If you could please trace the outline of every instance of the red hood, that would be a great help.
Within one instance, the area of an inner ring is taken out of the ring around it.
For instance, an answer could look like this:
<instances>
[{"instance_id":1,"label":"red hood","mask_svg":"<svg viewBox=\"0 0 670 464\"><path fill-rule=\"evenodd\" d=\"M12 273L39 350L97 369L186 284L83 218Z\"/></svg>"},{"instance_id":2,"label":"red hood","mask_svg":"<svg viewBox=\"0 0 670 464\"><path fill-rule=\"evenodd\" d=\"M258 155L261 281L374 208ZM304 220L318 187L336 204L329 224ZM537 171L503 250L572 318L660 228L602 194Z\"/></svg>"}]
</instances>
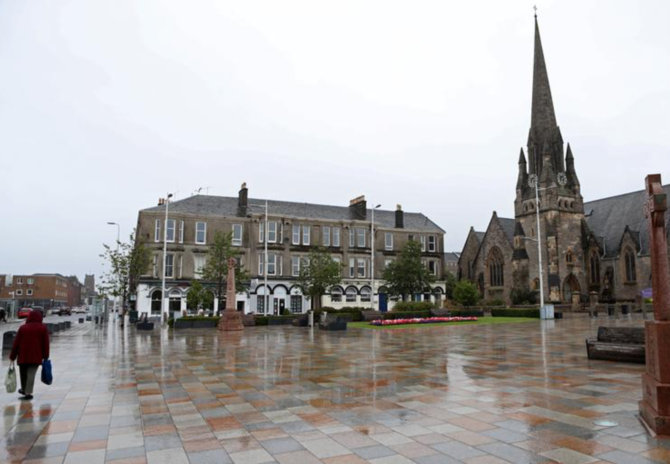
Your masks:
<instances>
[{"instance_id":1,"label":"red hood","mask_svg":"<svg viewBox=\"0 0 670 464\"><path fill-rule=\"evenodd\" d=\"M31 310L27 318L26 323L42 323L43 319L43 315L41 311L37 310Z\"/></svg>"}]
</instances>

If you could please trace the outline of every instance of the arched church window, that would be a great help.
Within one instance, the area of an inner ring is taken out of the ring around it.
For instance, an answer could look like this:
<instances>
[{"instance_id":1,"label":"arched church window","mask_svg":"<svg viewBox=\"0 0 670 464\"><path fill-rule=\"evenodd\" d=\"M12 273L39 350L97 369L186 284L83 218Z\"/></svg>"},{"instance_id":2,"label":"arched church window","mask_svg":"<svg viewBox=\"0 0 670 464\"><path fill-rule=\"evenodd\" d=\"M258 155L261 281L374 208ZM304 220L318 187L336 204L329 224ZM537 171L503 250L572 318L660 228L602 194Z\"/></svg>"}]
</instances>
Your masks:
<instances>
[{"instance_id":1,"label":"arched church window","mask_svg":"<svg viewBox=\"0 0 670 464\"><path fill-rule=\"evenodd\" d=\"M625 252L625 260L626 282L636 282L636 266L635 255L633 251L628 247Z\"/></svg>"},{"instance_id":2,"label":"arched church window","mask_svg":"<svg viewBox=\"0 0 670 464\"><path fill-rule=\"evenodd\" d=\"M599 284L600 280L600 263L599 258L596 252L593 252L590 257L590 280L591 284Z\"/></svg>"},{"instance_id":3,"label":"arched church window","mask_svg":"<svg viewBox=\"0 0 670 464\"><path fill-rule=\"evenodd\" d=\"M574 256L572 250L568 250L566 254L566 262L569 266L570 265L574 263Z\"/></svg>"},{"instance_id":4,"label":"arched church window","mask_svg":"<svg viewBox=\"0 0 670 464\"><path fill-rule=\"evenodd\" d=\"M504 286L504 260L501 252L499 248L493 247L490 252L488 261L489 275L489 282L490 286L495 287L500 287Z\"/></svg>"}]
</instances>

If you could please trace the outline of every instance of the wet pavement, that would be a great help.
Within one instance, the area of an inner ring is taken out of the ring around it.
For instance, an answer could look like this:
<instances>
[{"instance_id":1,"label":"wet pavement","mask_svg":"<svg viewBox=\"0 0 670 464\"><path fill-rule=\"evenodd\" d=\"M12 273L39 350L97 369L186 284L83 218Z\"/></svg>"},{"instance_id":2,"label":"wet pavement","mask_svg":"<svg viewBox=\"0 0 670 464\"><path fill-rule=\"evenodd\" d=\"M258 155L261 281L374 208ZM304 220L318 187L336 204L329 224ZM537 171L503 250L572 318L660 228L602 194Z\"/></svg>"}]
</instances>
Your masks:
<instances>
[{"instance_id":1,"label":"wet pavement","mask_svg":"<svg viewBox=\"0 0 670 464\"><path fill-rule=\"evenodd\" d=\"M110 462L121 464L202 464L217 463L348 464L368 462L383 464L597 463L635 464L670 461L670 442L650 438L637 419L637 402L641 396L642 365L587 360L584 339L595 334L598 325L641 325L641 321L581 319L501 325L381 330L352 329L341 333L280 326L249 328L242 334L223 334L210 330L136 332L134 328L96 327L90 322L52 336L53 386L37 385L33 402L19 402L17 394L0 393L2 411L0 462L91 464ZM613 420L617 425L603 428L593 422L602 419ZM5 372L8 364L6 351L0 366Z\"/></svg>"}]
</instances>

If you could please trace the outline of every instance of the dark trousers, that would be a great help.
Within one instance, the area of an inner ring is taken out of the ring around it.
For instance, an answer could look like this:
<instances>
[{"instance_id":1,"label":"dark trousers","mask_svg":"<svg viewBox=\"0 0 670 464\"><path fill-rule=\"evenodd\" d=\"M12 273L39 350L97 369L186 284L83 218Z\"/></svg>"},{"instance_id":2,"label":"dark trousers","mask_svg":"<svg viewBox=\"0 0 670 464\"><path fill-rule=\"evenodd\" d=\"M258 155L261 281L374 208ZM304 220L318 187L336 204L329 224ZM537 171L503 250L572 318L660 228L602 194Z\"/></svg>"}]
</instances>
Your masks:
<instances>
[{"instance_id":1,"label":"dark trousers","mask_svg":"<svg viewBox=\"0 0 670 464\"><path fill-rule=\"evenodd\" d=\"M35 379L39 364L20 364L19 366L21 386L24 395L32 395L34 388Z\"/></svg>"}]
</instances>

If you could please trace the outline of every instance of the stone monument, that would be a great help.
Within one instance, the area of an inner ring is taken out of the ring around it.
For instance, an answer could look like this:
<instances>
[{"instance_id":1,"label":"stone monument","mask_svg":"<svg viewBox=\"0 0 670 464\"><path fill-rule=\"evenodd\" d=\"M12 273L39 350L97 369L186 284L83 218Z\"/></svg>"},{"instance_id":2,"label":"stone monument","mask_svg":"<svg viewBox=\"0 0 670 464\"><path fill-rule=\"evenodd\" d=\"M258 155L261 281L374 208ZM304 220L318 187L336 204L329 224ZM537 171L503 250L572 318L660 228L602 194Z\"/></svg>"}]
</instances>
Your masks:
<instances>
[{"instance_id":1,"label":"stone monument","mask_svg":"<svg viewBox=\"0 0 670 464\"><path fill-rule=\"evenodd\" d=\"M648 197L645 210L649 223L654 319L645 323L646 363L646 372L642 375L643 397L639 404L640 414L645 424L657 435L670 435L670 275L668 265L668 255L664 214L667 209L667 198L663 191L660 174L646 176L646 190Z\"/></svg>"},{"instance_id":2,"label":"stone monument","mask_svg":"<svg viewBox=\"0 0 670 464\"><path fill-rule=\"evenodd\" d=\"M241 314L237 311L236 306L235 270L236 264L236 259L231 257L228 261L227 288L226 299L226 305L219 323L218 328L221 331L239 331L244 330Z\"/></svg>"}]
</instances>

